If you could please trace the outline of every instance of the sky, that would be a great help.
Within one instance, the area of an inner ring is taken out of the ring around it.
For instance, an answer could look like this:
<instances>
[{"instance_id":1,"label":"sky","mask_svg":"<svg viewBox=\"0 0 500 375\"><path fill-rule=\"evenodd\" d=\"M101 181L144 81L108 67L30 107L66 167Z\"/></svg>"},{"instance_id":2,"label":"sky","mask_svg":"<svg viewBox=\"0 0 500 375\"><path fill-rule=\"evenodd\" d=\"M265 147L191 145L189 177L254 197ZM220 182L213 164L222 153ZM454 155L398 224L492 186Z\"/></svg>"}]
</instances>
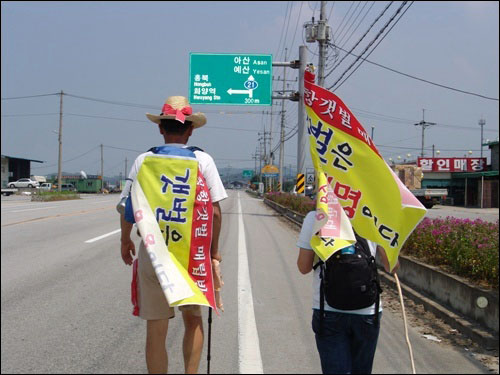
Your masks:
<instances>
[{"instance_id":1,"label":"sky","mask_svg":"<svg viewBox=\"0 0 500 375\"><path fill-rule=\"evenodd\" d=\"M284 61L296 60L300 45L307 45L308 62L318 65L318 44L305 42L303 24L320 17L320 1L274 2L219 1L203 2L45 2L1 1L1 155L39 160L45 163L32 163L32 175L45 175L57 172L60 95L48 95L63 92L63 171L100 174L102 145L105 176L118 176L141 153L164 142L157 126L146 118L145 113L159 114L166 98L172 95L189 96L189 53L228 53L271 54L273 61ZM328 48L325 87L331 87L356 59L351 55L343 56L361 39L353 54L359 54L373 41L366 58L372 62L419 79L414 79L365 61L348 79L333 89L367 130L384 158L415 160L421 151L422 127L413 125L421 120L425 109L425 121L437 123L425 129L425 156L432 156L432 145L441 157L479 156L481 137L479 119L485 119L483 140L497 140L499 113L499 3L482 1L408 2L382 33L382 29L404 2L394 2L375 23L389 2L327 1L325 13L335 47ZM221 173L234 168L254 169L259 133L272 129L272 149L278 145L282 100L275 100L271 117L270 106L193 105L194 111L206 113L208 123L195 131L189 142L212 155ZM292 135L297 124L297 103L285 100L285 134ZM285 142L285 167L296 168L297 135ZM287 68L288 89L297 90L297 70ZM273 67L274 89L282 88L283 67ZM490 150L484 146L482 154L490 159ZM305 166L313 167L309 155ZM421 80L449 87L439 87Z\"/></svg>"}]
</instances>

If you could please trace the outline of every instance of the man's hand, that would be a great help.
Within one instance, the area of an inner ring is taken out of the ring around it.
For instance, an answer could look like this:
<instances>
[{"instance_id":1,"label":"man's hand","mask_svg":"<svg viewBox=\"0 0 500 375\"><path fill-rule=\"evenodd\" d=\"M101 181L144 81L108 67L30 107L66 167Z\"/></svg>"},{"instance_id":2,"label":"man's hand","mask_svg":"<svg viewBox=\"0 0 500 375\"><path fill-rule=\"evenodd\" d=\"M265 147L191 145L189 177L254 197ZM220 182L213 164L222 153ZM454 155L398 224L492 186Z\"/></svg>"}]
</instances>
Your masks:
<instances>
[{"instance_id":1,"label":"man's hand","mask_svg":"<svg viewBox=\"0 0 500 375\"><path fill-rule=\"evenodd\" d=\"M133 261L133 256L135 256L135 245L133 241L129 238L124 240L122 238L121 243L121 255L123 260L125 264L130 265L132 265Z\"/></svg>"},{"instance_id":2,"label":"man's hand","mask_svg":"<svg viewBox=\"0 0 500 375\"><path fill-rule=\"evenodd\" d=\"M216 251L211 253L211 257L212 259L216 259L217 261L222 262L222 258L219 251Z\"/></svg>"}]
</instances>

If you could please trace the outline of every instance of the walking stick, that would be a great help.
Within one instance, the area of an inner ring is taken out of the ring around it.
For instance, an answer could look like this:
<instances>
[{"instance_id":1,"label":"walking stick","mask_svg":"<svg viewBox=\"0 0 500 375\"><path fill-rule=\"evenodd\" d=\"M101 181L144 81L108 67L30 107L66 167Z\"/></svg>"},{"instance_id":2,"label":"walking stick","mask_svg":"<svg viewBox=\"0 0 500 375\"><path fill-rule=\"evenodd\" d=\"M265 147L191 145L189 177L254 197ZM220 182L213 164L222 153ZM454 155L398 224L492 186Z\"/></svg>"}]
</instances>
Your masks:
<instances>
[{"instance_id":1,"label":"walking stick","mask_svg":"<svg viewBox=\"0 0 500 375\"><path fill-rule=\"evenodd\" d=\"M409 339L405 311L402 294L400 283L398 277L396 273L394 273L395 281L396 279L397 288L399 293L400 301L402 308L405 331L406 340L409 350L410 358L412 369L412 374L416 374L413 356L412 349Z\"/></svg>"},{"instance_id":2,"label":"walking stick","mask_svg":"<svg viewBox=\"0 0 500 375\"><path fill-rule=\"evenodd\" d=\"M212 314L212 308L209 307L208 322L208 344L207 363L207 374L210 374L210 369L211 349L211 334Z\"/></svg>"}]
</instances>

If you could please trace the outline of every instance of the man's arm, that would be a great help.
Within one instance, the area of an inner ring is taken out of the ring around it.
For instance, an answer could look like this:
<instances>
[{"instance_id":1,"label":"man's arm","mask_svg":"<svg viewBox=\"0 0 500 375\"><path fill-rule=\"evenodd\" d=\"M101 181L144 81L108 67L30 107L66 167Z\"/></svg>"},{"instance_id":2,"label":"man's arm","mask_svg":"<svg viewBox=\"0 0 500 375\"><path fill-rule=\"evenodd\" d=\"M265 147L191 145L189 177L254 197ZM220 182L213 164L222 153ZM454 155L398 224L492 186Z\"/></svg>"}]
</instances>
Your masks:
<instances>
[{"instance_id":1,"label":"man's arm","mask_svg":"<svg viewBox=\"0 0 500 375\"><path fill-rule=\"evenodd\" d=\"M132 265L133 261L133 256L135 256L135 245L131 238L131 232L133 227L133 223L131 223L125 220L125 215L121 214L120 216L121 236L121 255L124 263L128 265Z\"/></svg>"},{"instance_id":2,"label":"man's arm","mask_svg":"<svg viewBox=\"0 0 500 375\"><path fill-rule=\"evenodd\" d=\"M389 262L384 248L382 246L378 245L377 246L377 252L379 255L383 266L386 272L391 272L389 271L390 267ZM398 271L400 265L398 260L394 268L391 273L394 274Z\"/></svg>"},{"instance_id":3,"label":"man's arm","mask_svg":"<svg viewBox=\"0 0 500 375\"><path fill-rule=\"evenodd\" d=\"M299 253L299 255L297 261L297 265L299 270L302 274L306 274L310 272L313 268L314 255L314 251L302 248L300 248Z\"/></svg>"},{"instance_id":4,"label":"man's arm","mask_svg":"<svg viewBox=\"0 0 500 375\"><path fill-rule=\"evenodd\" d=\"M219 261L223 261L219 252L219 237L221 229L222 217L221 209L218 201L213 204L213 230L212 234L211 253L211 258Z\"/></svg>"}]
</instances>

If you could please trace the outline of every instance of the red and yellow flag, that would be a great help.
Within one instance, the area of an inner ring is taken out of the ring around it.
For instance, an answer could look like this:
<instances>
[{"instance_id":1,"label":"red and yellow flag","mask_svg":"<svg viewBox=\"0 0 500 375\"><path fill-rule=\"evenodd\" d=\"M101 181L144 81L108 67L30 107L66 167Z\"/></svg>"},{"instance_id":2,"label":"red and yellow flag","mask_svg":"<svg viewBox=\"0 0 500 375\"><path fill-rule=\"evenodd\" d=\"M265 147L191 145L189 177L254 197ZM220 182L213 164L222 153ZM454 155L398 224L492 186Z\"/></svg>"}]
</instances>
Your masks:
<instances>
[{"instance_id":1,"label":"red and yellow flag","mask_svg":"<svg viewBox=\"0 0 500 375\"><path fill-rule=\"evenodd\" d=\"M324 172L326 177L355 230L360 236L375 242L385 248L391 269L396 265L399 252L405 241L425 215L426 210L423 206L403 184L382 158L375 145L363 127L340 98L331 92L312 83L314 76L308 71L305 76L304 102L306 106L307 120L306 124L310 141L310 149L314 167L318 173Z\"/></svg>"},{"instance_id":2,"label":"red and yellow flag","mask_svg":"<svg viewBox=\"0 0 500 375\"><path fill-rule=\"evenodd\" d=\"M196 158L184 155L163 155L159 154L145 157L131 191L135 219L154 269L170 306L178 306L194 304L210 306L215 309L215 301L210 250L212 235L213 210L209 192L204 178L199 170Z\"/></svg>"}]
</instances>

